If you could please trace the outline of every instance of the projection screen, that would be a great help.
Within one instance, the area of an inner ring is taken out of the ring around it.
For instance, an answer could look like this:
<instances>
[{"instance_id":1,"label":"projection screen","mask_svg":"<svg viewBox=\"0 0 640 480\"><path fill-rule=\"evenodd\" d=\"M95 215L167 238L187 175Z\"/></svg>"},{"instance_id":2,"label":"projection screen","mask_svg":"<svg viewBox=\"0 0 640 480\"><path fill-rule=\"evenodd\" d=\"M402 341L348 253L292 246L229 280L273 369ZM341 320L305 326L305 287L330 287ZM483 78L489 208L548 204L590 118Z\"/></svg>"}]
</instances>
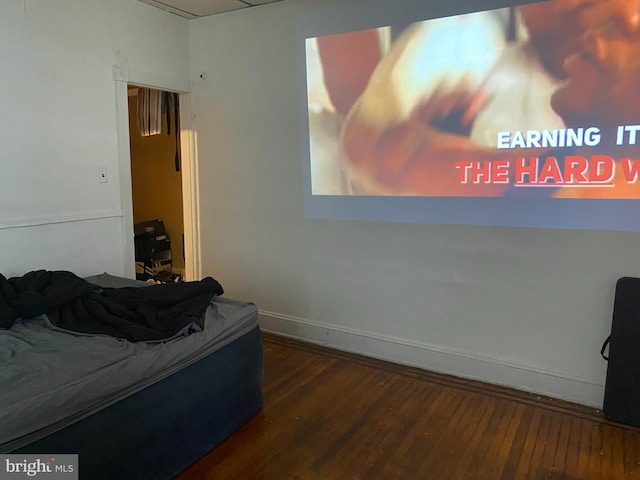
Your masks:
<instances>
[{"instance_id":1,"label":"projection screen","mask_svg":"<svg viewBox=\"0 0 640 480\"><path fill-rule=\"evenodd\" d=\"M640 231L640 152L638 148L640 125L640 39L635 20L640 13L625 0L580 1L553 0L515 6L304 37L306 113L308 140L305 144L305 213L310 217L361 220Z\"/></svg>"}]
</instances>

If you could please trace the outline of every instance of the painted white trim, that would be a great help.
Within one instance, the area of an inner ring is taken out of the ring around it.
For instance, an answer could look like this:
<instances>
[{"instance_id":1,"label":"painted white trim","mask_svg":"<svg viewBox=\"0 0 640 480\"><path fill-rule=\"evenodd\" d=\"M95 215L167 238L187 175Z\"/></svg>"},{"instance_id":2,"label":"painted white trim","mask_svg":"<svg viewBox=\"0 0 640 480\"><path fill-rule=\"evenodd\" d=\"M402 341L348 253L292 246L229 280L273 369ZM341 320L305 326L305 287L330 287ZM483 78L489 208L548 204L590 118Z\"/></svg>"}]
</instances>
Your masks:
<instances>
[{"instance_id":1,"label":"painted white trim","mask_svg":"<svg viewBox=\"0 0 640 480\"><path fill-rule=\"evenodd\" d=\"M198 226L198 202L195 139L191 125L190 82L149 73L130 70L126 65L114 65L112 69L116 91L116 117L117 125L119 182L121 201L122 217L124 277L135 278L135 264L131 167L129 129L128 94L128 85L130 84L179 93L181 132L181 153L185 247L185 278L189 280L200 279L200 240Z\"/></svg>"},{"instance_id":2,"label":"painted white trim","mask_svg":"<svg viewBox=\"0 0 640 480\"><path fill-rule=\"evenodd\" d=\"M127 70L123 67L114 66L116 109L117 146L118 164L118 173L122 219L123 276L129 278L135 278L135 262L133 208L130 151L128 102L127 81L122 78Z\"/></svg>"},{"instance_id":3,"label":"painted white trim","mask_svg":"<svg viewBox=\"0 0 640 480\"><path fill-rule=\"evenodd\" d=\"M198 166L195 160L197 156L191 104L191 94L183 93L179 95L180 115L181 162L182 176L183 208L185 263L185 269L184 278L189 281L201 279L201 242L199 224L200 212L199 208L198 177Z\"/></svg>"},{"instance_id":4,"label":"painted white trim","mask_svg":"<svg viewBox=\"0 0 640 480\"><path fill-rule=\"evenodd\" d=\"M286 315L259 310L259 322L263 330L312 343L326 346L340 350L441 373L502 385L537 394L565 400L601 409L604 393L604 385L587 379L561 372L544 369L531 365L521 364L502 358L477 354L449 348L320 323Z\"/></svg>"},{"instance_id":5,"label":"painted white trim","mask_svg":"<svg viewBox=\"0 0 640 480\"><path fill-rule=\"evenodd\" d=\"M190 86L190 81L160 75L151 73L138 71L129 69L127 65L114 65L112 70L115 81L125 82L139 86L157 89L179 93L189 93L191 89Z\"/></svg>"},{"instance_id":6,"label":"painted white trim","mask_svg":"<svg viewBox=\"0 0 640 480\"><path fill-rule=\"evenodd\" d=\"M0 230L6 229L32 227L36 226L97 220L113 218L118 218L122 216L122 210L103 210L105 211L81 212L69 213L58 215L30 216L18 217L6 217L0 219Z\"/></svg>"}]
</instances>

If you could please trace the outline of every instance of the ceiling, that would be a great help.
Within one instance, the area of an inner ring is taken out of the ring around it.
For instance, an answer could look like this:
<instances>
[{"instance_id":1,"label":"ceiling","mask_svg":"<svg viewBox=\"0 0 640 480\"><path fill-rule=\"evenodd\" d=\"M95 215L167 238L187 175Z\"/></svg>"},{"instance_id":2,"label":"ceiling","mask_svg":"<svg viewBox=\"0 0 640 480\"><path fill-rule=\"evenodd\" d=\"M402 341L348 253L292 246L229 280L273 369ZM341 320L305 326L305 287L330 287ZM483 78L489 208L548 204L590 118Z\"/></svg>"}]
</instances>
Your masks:
<instances>
[{"instance_id":1,"label":"ceiling","mask_svg":"<svg viewBox=\"0 0 640 480\"><path fill-rule=\"evenodd\" d=\"M275 2L281 0L139 0L140 2L154 6L168 12L190 19L212 15L216 14Z\"/></svg>"}]
</instances>

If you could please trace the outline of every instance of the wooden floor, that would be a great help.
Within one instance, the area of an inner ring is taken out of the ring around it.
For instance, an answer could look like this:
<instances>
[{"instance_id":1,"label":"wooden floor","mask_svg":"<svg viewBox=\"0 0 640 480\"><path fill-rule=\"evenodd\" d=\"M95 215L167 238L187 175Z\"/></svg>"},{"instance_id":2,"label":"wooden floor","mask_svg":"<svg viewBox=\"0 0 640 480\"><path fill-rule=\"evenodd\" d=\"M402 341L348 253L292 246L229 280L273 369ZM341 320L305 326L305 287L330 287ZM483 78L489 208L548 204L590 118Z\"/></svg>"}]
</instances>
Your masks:
<instances>
[{"instance_id":1,"label":"wooden floor","mask_svg":"<svg viewBox=\"0 0 640 480\"><path fill-rule=\"evenodd\" d=\"M233 479L251 480L378 479L467 479L490 480L539 479L607 479L640 478L640 429L614 424L603 419L597 410L499 387L432 373L318 347L265 334L265 407L236 433L180 476L178 480Z\"/></svg>"}]
</instances>

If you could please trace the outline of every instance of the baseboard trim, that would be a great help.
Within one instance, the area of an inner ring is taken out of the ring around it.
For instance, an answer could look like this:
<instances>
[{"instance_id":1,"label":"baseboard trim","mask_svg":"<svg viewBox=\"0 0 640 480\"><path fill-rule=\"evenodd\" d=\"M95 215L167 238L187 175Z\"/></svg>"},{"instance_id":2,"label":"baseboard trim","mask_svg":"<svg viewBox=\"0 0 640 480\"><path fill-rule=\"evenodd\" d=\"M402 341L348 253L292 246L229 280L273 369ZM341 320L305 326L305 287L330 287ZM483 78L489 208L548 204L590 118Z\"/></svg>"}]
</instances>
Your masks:
<instances>
[{"instance_id":1,"label":"baseboard trim","mask_svg":"<svg viewBox=\"0 0 640 480\"><path fill-rule=\"evenodd\" d=\"M595 383L589 380L559 372L542 369L534 366L519 364L497 357L479 355L429 344L331 325L267 311L259 310L259 322L264 331L343 351L440 373L506 386L527 392L546 396L601 409L604 392L604 385Z\"/></svg>"}]
</instances>

